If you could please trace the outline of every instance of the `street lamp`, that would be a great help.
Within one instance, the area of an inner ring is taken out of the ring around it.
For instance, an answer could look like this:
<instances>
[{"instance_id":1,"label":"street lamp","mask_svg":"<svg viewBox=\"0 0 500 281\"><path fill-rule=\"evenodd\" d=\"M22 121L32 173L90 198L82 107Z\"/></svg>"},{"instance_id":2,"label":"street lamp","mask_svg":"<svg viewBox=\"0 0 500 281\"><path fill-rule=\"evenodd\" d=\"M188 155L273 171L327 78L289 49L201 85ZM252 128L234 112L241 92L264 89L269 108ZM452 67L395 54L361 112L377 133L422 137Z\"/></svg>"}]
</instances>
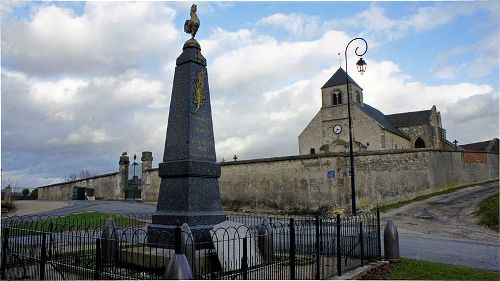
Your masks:
<instances>
[{"instance_id":1,"label":"street lamp","mask_svg":"<svg viewBox=\"0 0 500 281\"><path fill-rule=\"evenodd\" d=\"M345 49L345 62L346 66L345 69L346 85L347 89L348 111L349 135L349 141L350 163L350 172L351 186L352 214L356 215L355 183L354 164L353 146L352 135L352 127L351 108L350 104L351 96L349 87L348 68L347 51L349 46L353 41L360 40L364 41L365 47L364 52L360 54L358 52L359 47L356 47L355 54L360 58L356 64L358 70L362 75L366 70L366 63L362 57L366 52L368 48L368 45L365 39L357 37L351 40L347 45Z\"/></svg>"}]
</instances>

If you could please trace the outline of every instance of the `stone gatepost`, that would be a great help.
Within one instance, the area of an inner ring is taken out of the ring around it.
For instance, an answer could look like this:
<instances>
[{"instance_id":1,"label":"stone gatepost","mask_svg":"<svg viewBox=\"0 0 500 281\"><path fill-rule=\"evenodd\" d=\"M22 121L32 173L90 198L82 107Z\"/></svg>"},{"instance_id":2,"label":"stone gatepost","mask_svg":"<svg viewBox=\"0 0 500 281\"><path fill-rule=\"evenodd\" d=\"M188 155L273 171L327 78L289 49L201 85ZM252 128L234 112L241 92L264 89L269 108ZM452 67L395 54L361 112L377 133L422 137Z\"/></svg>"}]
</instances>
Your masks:
<instances>
[{"instance_id":1,"label":"stone gatepost","mask_svg":"<svg viewBox=\"0 0 500 281\"><path fill-rule=\"evenodd\" d=\"M150 185L151 183L149 172L145 172L148 170L152 169L153 156L152 153L153 152L145 151L142 154L141 158L142 164L141 187L142 191L141 194L141 200L146 201L146 192L144 192L151 189L146 185Z\"/></svg>"},{"instance_id":2,"label":"stone gatepost","mask_svg":"<svg viewBox=\"0 0 500 281\"><path fill-rule=\"evenodd\" d=\"M208 229L226 220L222 207L218 179L221 172L220 165L216 163L215 144L214 139L206 58L202 56L200 44L194 38L197 28L192 31L192 38L184 44L182 54L177 58L171 97L163 160L159 165L159 174L161 181L156 210L152 217L152 223L148 228L157 232L168 232L173 234L176 227L186 222L193 230L206 229L206 236L195 242L206 242L211 241ZM199 20L195 16L196 8L191 16L199 26ZM154 235L149 235L149 243L156 243Z\"/></svg>"},{"instance_id":3,"label":"stone gatepost","mask_svg":"<svg viewBox=\"0 0 500 281\"><path fill-rule=\"evenodd\" d=\"M119 185L118 198L115 198L119 200L124 200L125 198L125 190L127 186L128 177L129 165L130 163L129 156L127 156L127 152L123 152L121 158L120 156L119 165L119 176L120 180L119 181Z\"/></svg>"}]
</instances>

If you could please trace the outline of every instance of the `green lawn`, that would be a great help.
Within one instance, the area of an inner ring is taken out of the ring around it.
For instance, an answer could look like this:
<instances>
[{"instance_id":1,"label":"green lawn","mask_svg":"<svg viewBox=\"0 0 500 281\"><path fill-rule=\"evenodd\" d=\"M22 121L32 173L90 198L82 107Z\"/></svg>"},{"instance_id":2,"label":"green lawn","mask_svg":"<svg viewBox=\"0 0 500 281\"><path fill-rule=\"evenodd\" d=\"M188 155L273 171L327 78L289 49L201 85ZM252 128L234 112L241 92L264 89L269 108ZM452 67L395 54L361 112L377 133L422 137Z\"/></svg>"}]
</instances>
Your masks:
<instances>
[{"instance_id":1,"label":"green lawn","mask_svg":"<svg viewBox=\"0 0 500 281\"><path fill-rule=\"evenodd\" d=\"M379 206L379 210L382 212L385 212L389 210L399 208L410 203L426 200L426 199L437 196L450 193L466 188L473 186L483 185L491 183L498 182L499 181L498 177L497 179L494 179L477 183L456 186L439 191L424 195L418 196L412 199L408 200L406 200L395 203L382 206ZM376 211L376 208L372 209Z\"/></svg>"},{"instance_id":2,"label":"green lawn","mask_svg":"<svg viewBox=\"0 0 500 281\"><path fill-rule=\"evenodd\" d=\"M490 196L479 203L476 210L474 214L476 215L479 220L479 223L486 226L492 230L499 231L499 192L497 192Z\"/></svg>"},{"instance_id":3,"label":"green lawn","mask_svg":"<svg viewBox=\"0 0 500 281\"><path fill-rule=\"evenodd\" d=\"M27 233L32 231L59 232L85 228L90 229L98 227L104 228L108 219L112 217L117 227L123 228L146 223L133 218L131 218L121 215L101 213L102 212L85 212L66 216L48 218L44 218L39 220L19 223L11 227L11 235L24 235Z\"/></svg>"},{"instance_id":4,"label":"green lawn","mask_svg":"<svg viewBox=\"0 0 500 281\"><path fill-rule=\"evenodd\" d=\"M391 280L500 280L500 273L478 269L474 269L451 265L419 260L409 259L402 258L400 263L396 264L389 272L386 279Z\"/></svg>"}]
</instances>

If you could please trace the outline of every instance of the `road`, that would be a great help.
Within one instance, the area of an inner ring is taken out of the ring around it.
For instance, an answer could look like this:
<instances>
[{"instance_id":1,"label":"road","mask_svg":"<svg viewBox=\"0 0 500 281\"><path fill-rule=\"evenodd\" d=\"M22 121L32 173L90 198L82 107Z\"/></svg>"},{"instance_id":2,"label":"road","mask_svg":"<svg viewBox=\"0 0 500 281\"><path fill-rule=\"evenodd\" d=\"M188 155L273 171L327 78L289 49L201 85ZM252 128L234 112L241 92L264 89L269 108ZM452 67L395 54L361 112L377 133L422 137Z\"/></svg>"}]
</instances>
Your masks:
<instances>
[{"instance_id":1,"label":"road","mask_svg":"<svg viewBox=\"0 0 500 281\"><path fill-rule=\"evenodd\" d=\"M148 203L144 203L136 201L103 201L99 200L97 201L51 201L45 200L42 202L49 204L52 202L55 209L35 213L36 215L59 216L63 216L74 213L94 211L106 213L118 213L141 214L150 214L156 212L156 205ZM62 202L67 204L62 206ZM30 213L30 215L35 215L34 213ZM22 212L17 213L21 214Z\"/></svg>"},{"instance_id":2,"label":"road","mask_svg":"<svg viewBox=\"0 0 500 281\"><path fill-rule=\"evenodd\" d=\"M400 255L404 257L427 260L476 268L500 271L500 262L499 258L500 248L500 237L499 233L477 224L473 213L478 203L483 199L498 191L499 183L494 183L481 186L475 186L463 189L449 194L433 197L423 201L413 203L381 215L383 225L388 220L392 220L397 224L400 240Z\"/></svg>"},{"instance_id":3,"label":"road","mask_svg":"<svg viewBox=\"0 0 500 281\"><path fill-rule=\"evenodd\" d=\"M422 235L400 234L400 256L410 258L426 260L474 268L485 269L495 271L500 271L500 262L499 257L500 249L500 245L496 244L470 240L461 240L457 239Z\"/></svg>"}]
</instances>

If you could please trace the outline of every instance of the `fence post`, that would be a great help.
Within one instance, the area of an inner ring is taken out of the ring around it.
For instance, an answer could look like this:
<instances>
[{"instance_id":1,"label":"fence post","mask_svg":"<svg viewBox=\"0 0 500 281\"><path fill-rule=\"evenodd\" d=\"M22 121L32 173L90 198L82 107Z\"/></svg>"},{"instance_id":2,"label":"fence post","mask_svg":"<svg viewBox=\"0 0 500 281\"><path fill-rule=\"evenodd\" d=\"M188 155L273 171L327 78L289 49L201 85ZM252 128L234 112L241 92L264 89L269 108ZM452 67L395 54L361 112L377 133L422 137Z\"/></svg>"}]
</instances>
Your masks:
<instances>
[{"instance_id":1,"label":"fence post","mask_svg":"<svg viewBox=\"0 0 500 281\"><path fill-rule=\"evenodd\" d=\"M247 254L248 256L247 249L247 237L243 238L243 256L241 260L241 269L243 274L243 278L244 280L248 280L248 261Z\"/></svg>"},{"instance_id":2,"label":"fence post","mask_svg":"<svg viewBox=\"0 0 500 281\"><path fill-rule=\"evenodd\" d=\"M380 211L378 207L377 208L377 232L378 254L378 259L381 260L381 238L380 221Z\"/></svg>"},{"instance_id":3,"label":"fence post","mask_svg":"<svg viewBox=\"0 0 500 281\"><path fill-rule=\"evenodd\" d=\"M340 214L337 214L336 219L336 243L337 267L337 272L338 276L341 276L342 271L341 268L341 219Z\"/></svg>"},{"instance_id":4,"label":"fence post","mask_svg":"<svg viewBox=\"0 0 500 281\"><path fill-rule=\"evenodd\" d=\"M41 256L40 254L39 278L40 280L44 280L45 278L45 269L47 257L46 240L46 234L44 231L42 234L42 235Z\"/></svg>"},{"instance_id":5,"label":"fence post","mask_svg":"<svg viewBox=\"0 0 500 281\"><path fill-rule=\"evenodd\" d=\"M295 281L296 277L296 271L295 273L296 265L296 255L295 230L294 219L290 217L290 222L289 226L290 230L290 241L289 253L290 265L290 279Z\"/></svg>"},{"instance_id":6,"label":"fence post","mask_svg":"<svg viewBox=\"0 0 500 281\"><path fill-rule=\"evenodd\" d=\"M1 274L1 280L6 280L5 271L6 273L7 256L8 240L9 232L9 228L4 228L2 232L3 233L2 250L2 255Z\"/></svg>"},{"instance_id":7,"label":"fence post","mask_svg":"<svg viewBox=\"0 0 500 281\"><path fill-rule=\"evenodd\" d=\"M94 276L94 280L100 280L100 273L102 265L101 258L101 240L100 238L96 238L96 248L95 265Z\"/></svg>"},{"instance_id":8,"label":"fence post","mask_svg":"<svg viewBox=\"0 0 500 281\"><path fill-rule=\"evenodd\" d=\"M49 260L52 259L53 245L53 239L52 235L53 229L53 223L54 222L50 221L49 226L49 251L48 256Z\"/></svg>"},{"instance_id":9,"label":"fence post","mask_svg":"<svg viewBox=\"0 0 500 281\"><path fill-rule=\"evenodd\" d=\"M320 220L319 216L316 216L315 219L316 239L315 243L316 251L316 274L315 279L318 280L320 279L320 235Z\"/></svg>"},{"instance_id":10,"label":"fence post","mask_svg":"<svg viewBox=\"0 0 500 281\"><path fill-rule=\"evenodd\" d=\"M361 262L361 266L365 265L364 264L363 259L364 261L364 249L363 232L363 225L361 221L360 223L360 235L359 233L360 245L361 249L360 250Z\"/></svg>"}]
</instances>

